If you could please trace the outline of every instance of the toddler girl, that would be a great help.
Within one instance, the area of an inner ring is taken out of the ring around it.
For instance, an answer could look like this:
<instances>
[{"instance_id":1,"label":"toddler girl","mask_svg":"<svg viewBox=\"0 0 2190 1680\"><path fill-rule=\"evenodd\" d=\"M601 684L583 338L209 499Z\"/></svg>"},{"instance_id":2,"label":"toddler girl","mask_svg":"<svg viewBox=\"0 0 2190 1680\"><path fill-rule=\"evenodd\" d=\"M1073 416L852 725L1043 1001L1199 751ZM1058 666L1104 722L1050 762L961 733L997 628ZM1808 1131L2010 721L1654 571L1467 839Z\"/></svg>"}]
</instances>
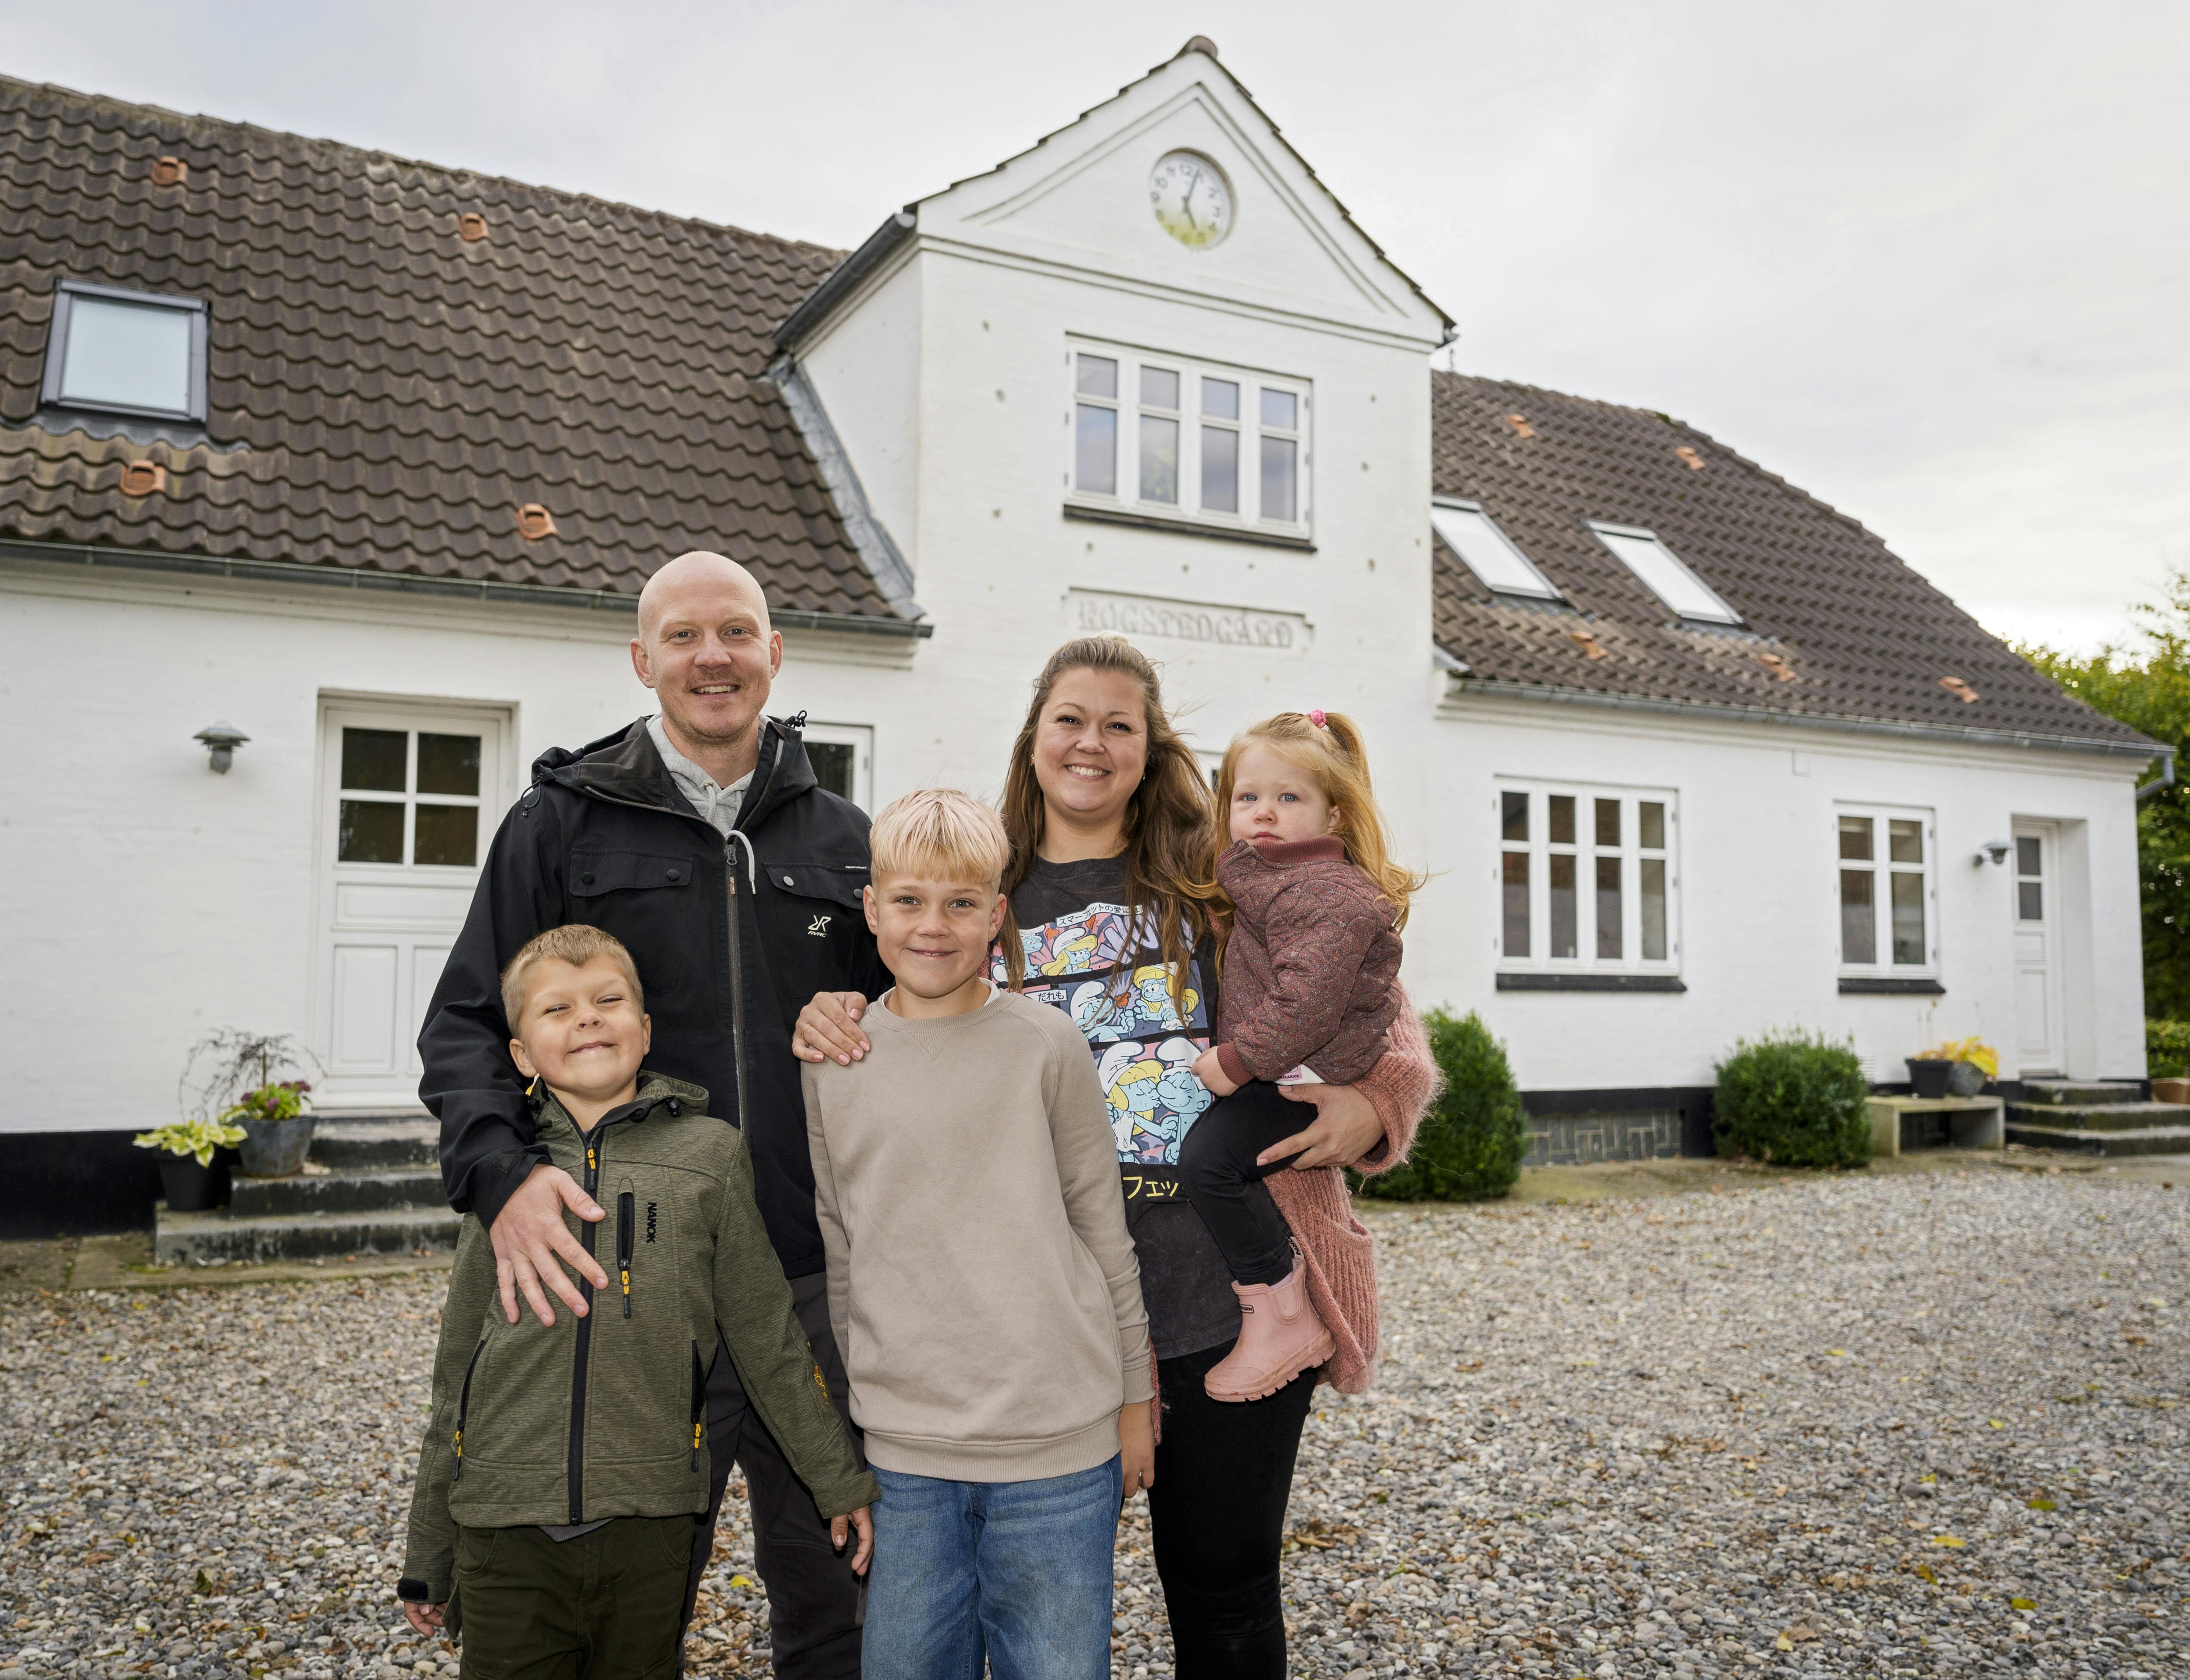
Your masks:
<instances>
[{"instance_id":1,"label":"toddler girl","mask_svg":"<svg viewBox=\"0 0 2190 1680\"><path fill-rule=\"evenodd\" d=\"M1219 775L1218 797L1232 842L1216 861L1217 893L1231 921L1222 957L1216 1041L1192 1069L1219 1100L1188 1132L1178 1157L1188 1194L1233 1275L1244 1319L1237 1345L1206 1377L1207 1393L1220 1401L1246 1401L1268 1396L1332 1355L1334 1341L1308 1297L1291 1233L1261 1180L1295 1158L1258 1166L1257 1154L1302 1128L1302 1109L1282 1097L1279 1084L1315 1081L1349 1085L1368 1073L1387 1048L1408 901L1421 879L1392 861L1358 729L1342 714L1285 712L1254 726L1230 743Z\"/></svg>"}]
</instances>

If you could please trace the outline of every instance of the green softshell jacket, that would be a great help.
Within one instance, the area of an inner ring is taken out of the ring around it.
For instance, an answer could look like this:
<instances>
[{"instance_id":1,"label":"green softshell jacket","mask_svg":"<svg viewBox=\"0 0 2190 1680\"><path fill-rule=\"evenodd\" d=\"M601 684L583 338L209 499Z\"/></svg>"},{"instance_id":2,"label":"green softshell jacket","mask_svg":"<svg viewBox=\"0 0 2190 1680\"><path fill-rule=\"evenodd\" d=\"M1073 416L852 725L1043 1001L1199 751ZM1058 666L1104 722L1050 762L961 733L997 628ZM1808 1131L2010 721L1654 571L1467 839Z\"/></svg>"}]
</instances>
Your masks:
<instances>
[{"instance_id":1,"label":"green softshell jacket","mask_svg":"<svg viewBox=\"0 0 2190 1680\"><path fill-rule=\"evenodd\" d=\"M637 1102L611 1111L587 1135L543 1087L535 1087L539 1142L606 1210L602 1222L565 1218L610 1278L581 1319L565 1310L545 1326L525 1308L513 1325L502 1314L491 1241L474 1214L462 1220L434 1366L431 1412L417 1472L400 1596L439 1604L451 1597L455 1528L571 1524L619 1516L666 1516L704 1510L710 1481L705 1427L706 1376L720 1331L747 1394L825 1516L844 1515L880 1496L874 1478L860 1467L829 1399L754 1199L752 1166L742 1132L705 1115L706 1092L689 1084L646 1074Z\"/></svg>"}]
</instances>

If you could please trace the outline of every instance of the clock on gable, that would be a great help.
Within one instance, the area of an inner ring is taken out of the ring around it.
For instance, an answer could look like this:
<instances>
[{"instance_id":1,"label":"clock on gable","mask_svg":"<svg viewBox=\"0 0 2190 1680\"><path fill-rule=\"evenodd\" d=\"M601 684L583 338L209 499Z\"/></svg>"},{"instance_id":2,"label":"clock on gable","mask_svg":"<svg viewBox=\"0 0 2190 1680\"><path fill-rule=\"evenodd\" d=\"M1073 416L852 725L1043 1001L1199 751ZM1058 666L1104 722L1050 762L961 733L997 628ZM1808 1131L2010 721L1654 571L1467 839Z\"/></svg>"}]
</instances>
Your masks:
<instances>
[{"instance_id":1,"label":"clock on gable","mask_svg":"<svg viewBox=\"0 0 2190 1680\"><path fill-rule=\"evenodd\" d=\"M1220 241L1229 232L1234 213L1230 184L1217 165L1206 156L1189 150L1175 150L1164 155L1154 166L1149 179L1150 201L1156 220L1165 231L1189 249L1206 248Z\"/></svg>"}]
</instances>

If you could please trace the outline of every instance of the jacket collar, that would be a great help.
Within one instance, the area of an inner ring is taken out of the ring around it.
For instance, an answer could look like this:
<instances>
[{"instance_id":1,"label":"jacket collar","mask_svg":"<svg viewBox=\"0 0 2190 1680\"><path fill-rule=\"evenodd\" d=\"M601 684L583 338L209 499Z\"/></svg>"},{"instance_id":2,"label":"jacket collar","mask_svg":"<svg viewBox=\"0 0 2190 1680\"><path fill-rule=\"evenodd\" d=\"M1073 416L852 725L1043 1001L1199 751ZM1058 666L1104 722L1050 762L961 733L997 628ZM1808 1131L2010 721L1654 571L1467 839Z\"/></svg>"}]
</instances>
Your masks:
<instances>
[{"instance_id":1,"label":"jacket collar","mask_svg":"<svg viewBox=\"0 0 2190 1680\"><path fill-rule=\"evenodd\" d=\"M708 1094L703 1087L643 1070L639 1078L638 1099L606 1113L594 1128L595 1133L611 1124L645 1121L658 1109L672 1118L685 1113L705 1113ZM542 1136L560 1127L582 1137L565 1108L541 1080L535 1079L525 1092Z\"/></svg>"},{"instance_id":2,"label":"jacket collar","mask_svg":"<svg viewBox=\"0 0 2190 1680\"><path fill-rule=\"evenodd\" d=\"M553 782L590 796L701 820L672 780L643 719L575 751L556 747L541 755L533 766L533 784ZM735 826L750 831L763 816L818 785L798 730L776 718L763 717L758 760Z\"/></svg>"},{"instance_id":3,"label":"jacket collar","mask_svg":"<svg viewBox=\"0 0 2190 1680\"><path fill-rule=\"evenodd\" d=\"M1261 843L1250 840L1237 841L1227 849L1226 858L1236 862L1251 857L1270 866L1284 867L1316 862L1345 860L1344 843L1334 836L1324 836L1297 842L1274 841Z\"/></svg>"}]
</instances>

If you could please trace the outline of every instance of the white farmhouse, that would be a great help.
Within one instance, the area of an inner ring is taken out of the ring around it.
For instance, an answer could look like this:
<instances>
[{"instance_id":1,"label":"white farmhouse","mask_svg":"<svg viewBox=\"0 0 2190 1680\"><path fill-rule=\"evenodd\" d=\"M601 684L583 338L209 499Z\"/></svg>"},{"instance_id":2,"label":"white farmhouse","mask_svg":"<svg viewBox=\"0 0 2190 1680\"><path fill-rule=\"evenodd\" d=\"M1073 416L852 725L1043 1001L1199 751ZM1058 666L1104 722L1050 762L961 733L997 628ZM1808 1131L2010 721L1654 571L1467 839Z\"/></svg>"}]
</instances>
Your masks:
<instances>
[{"instance_id":1,"label":"white farmhouse","mask_svg":"<svg viewBox=\"0 0 2190 1680\"><path fill-rule=\"evenodd\" d=\"M2143 1076L2134 790L2161 749L2058 692L1847 517L1665 416L1428 369L1452 323L1385 257L1201 39L1022 154L895 213L847 254L236 124L0 81L0 636L12 788L0 820L0 897L19 1055L0 1111L15 1148L1 1202L9 1234L144 1223L152 1184L128 1132L170 1118L184 1049L215 1025L295 1031L322 1058L321 1110L415 1108L417 1019L467 901L485 838L544 748L593 741L650 708L623 651L648 571L685 548L718 548L763 576L787 644L777 711L800 712L823 773L863 804L935 782L993 794L1035 670L1066 636L1111 629L1146 647L1212 763L1233 730L1278 708L1343 708L1363 720L1404 854L1436 874L1409 931L1406 977L1416 1001L1479 1010L1509 1045L1547 1157L1706 1150L1711 1065L1738 1036L1795 1024L1851 1036L1881 1084L1921 1045L1977 1033L2001 1048L2003 1079Z\"/></svg>"}]
</instances>

